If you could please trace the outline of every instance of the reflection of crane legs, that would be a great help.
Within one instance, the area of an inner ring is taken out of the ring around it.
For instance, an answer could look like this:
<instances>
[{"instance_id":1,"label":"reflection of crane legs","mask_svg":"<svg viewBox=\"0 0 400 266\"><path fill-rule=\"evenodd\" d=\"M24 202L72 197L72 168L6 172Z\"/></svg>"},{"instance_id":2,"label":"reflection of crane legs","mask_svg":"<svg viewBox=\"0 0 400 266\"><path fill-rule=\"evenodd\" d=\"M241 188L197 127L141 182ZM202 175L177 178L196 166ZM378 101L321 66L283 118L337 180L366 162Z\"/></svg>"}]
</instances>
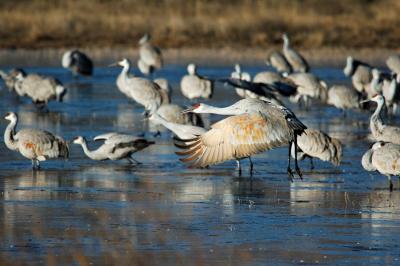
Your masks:
<instances>
[{"instance_id":1,"label":"reflection of crane legs","mask_svg":"<svg viewBox=\"0 0 400 266\"><path fill-rule=\"evenodd\" d=\"M127 157L127 159L130 163L135 164L142 164L142 163L138 161L131 157Z\"/></svg>"}]
</instances>

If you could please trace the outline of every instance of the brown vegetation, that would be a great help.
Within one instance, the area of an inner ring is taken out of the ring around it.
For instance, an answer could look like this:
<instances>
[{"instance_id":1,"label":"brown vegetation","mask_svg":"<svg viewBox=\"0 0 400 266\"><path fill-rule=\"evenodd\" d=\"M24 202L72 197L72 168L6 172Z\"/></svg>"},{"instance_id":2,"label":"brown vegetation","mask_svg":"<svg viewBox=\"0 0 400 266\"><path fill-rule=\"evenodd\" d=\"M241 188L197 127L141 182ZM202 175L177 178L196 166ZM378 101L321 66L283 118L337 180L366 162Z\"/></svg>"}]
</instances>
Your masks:
<instances>
[{"instance_id":1,"label":"brown vegetation","mask_svg":"<svg viewBox=\"0 0 400 266\"><path fill-rule=\"evenodd\" d=\"M137 41L143 33L150 32L154 37L154 42L164 48L193 47L210 47L214 48L229 47L237 48L245 46L256 47L267 47L281 45L281 33L287 32L296 46L304 48L335 47L359 48L364 47L397 48L400 42L400 0L305 0L301 1L289 0L242 0L197 1L159 0L88 0L84 1L72 0L68 1L60 0L2 0L0 4L0 48L33 48L78 46L83 47L135 47Z\"/></svg>"}]
</instances>

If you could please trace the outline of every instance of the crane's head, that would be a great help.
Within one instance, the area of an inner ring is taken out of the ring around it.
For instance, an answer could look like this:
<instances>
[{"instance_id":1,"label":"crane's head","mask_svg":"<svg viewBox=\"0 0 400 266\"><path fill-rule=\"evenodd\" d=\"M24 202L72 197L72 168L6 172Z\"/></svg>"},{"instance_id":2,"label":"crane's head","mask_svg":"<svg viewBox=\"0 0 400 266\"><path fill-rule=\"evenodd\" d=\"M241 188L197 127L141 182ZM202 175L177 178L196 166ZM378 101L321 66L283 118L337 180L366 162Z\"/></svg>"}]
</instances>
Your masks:
<instances>
[{"instance_id":1,"label":"crane's head","mask_svg":"<svg viewBox=\"0 0 400 266\"><path fill-rule=\"evenodd\" d=\"M17 116L16 113L12 112L8 112L4 117L5 119L11 121L15 121L17 120Z\"/></svg>"},{"instance_id":2,"label":"crane's head","mask_svg":"<svg viewBox=\"0 0 400 266\"><path fill-rule=\"evenodd\" d=\"M74 138L72 142L74 144L78 144L80 145L84 143L85 141L84 137L80 136L78 136Z\"/></svg>"},{"instance_id":3,"label":"crane's head","mask_svg":"<svg viewBox=\"0 0 400 266\"><path fill-rule=\"evenodd\" d=\"M235 72L240 73L241 73L241 68L240 64L235 64L234 68L235 70Z\"/></svg>"},{"instance_id":4,"label":"crane's head","mask_svg":"<svg viewBox=\"0 0 400 266\"><path fill-rule=\"evenodd\" d=\"M353 57L349 56L348 56L346 60L346 64L344 70L343 70L345 75L347 76L351 76L353 72L353 63L354 61Z\"/></svg>"},{"instance_id":5,"label":"crane's head","mask_svg":"<svg viewBox=\"0 0 400 266\"><path fill-rule=\"evenodd\" d=\"M67 90L64 86L60 85L57 85L55 90L56 92L56 99L57 101L62 102L63 98L67 91Z\"/></svg>"},{"instance_id":6,"label":"crane's head","mask_svg":"<svg viewBox=\"0 0 400 266\"><path fill-rule=\"evenodd\" d=\"M111 67L120 66L125 68L126 67L130 67L130 63L129 59L125 58L124 58L121 60L116 62L109 65L109 67Z\"/></svg>"},{"instance_id":7,"label":"crane's head","mask_svg":"<svg viewBox=\"0 0 400 266\"><path fill-rule=\"evenodd\" d=\"M282 38L284 42L285 45L288 45L289 43L289 39L287 33L284 33L282 36Z\"/></svg>"},{"instance_id":8,"label":"crane's head","mask_svg":"<svg viewBox=\"0 0 400 266\"><path fill-rule=\"evenodd\" d=\"M195 104L191 107L182 111L182 113L202 113L203 109L204 111L205 104L201 103L197 103Z\"/></svg>"},{"instance_id":9,"label":"crane's head","mask_svg":"<svg viewBox=\"0 0 400 266\"><path fill-rule=\"evenodd\" d=\"M196 65L192 63L188 65L187 68L187 72L191 75L195 75L196 73Z\"/></svg>"},{"instance_id":10,"label":"crane's head","mask_svg":"<svg viewBox=\"0 0 400 266\"><path fill-rule=\"evenodd\" d=\"M150 42L151 36L151 35L147 33L139 40L138 44L141 45L142 45L148 42L149 40Z\"/></svg>"}]
</instances>

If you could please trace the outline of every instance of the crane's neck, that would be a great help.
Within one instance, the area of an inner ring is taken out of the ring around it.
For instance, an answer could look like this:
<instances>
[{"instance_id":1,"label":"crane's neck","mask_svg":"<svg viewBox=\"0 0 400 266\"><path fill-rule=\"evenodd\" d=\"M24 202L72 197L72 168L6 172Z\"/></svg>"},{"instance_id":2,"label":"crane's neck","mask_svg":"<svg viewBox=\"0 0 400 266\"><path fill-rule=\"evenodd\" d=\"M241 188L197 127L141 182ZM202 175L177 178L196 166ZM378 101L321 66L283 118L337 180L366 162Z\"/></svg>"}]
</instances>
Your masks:
<instances>
[{"instance_id":1,"label":"crane's neck","mask_svg":"<svg viewBox=\"0 0 400 266\"><path fill-rule=\"evenodd\" d=\"M125 64L122 69L121 74L120 74L123 79L126 80L128 79L128 74L130 70L130 64L128 63L129 64Z\"/></svg>"},{"instance_id":2,"label":"crane's neck","mask_svg":"<svg viewBox=\"0 0 400 266\"><path fill-rule=\"evenodd\" d=\"M201 109L196 111L196 113L205 113L221 115L237 115L244 114L242 113L244 112L239 109L231 106L220 108L221 107L216 107L204 104L202 104L202 108Z\"/></svg>"},{"instance_id":3,"label":"crane's neck","mask_svg":"<svg viewBox=\"0 0 400 266\"><path fill-rule=\"evenodd\" d=\"M15 120L12 120L7 127L4 134L4 141L7 147L8 148L12 150L16 150L17 148L18 143L17 142L14 138L15 133L15 129L17 122L16 118Z\"/></svg>"},{"instance_id":4,"label":"crane's neck","mask_svg":"<svg viewBox=\"0 0 400 266\"><path fill-rule=\"evenodd\" d=\"M97 150L91 151L89 150L87 144L86 140L84 140L81 144L82 148L84 152L90 159L95 160L104 160L103 156L102 156L95 151Z\"/></svg>"},{"instance_id":5,"label":"crane's neck","mask_svg":"<svg viewBox=\"0 0 400 266\"><path fill-rule=\"evenodd\" d=\"M376 130L381 131L384 125L381 116L381 112L385 103L384 100L382 101L378 101L377 103L377 107L375 111L372 115L370 119L370 125L372 130Z\"/></svg>"},{"instance_id":6,"label":"crane's neck","mask_svg":"<svg viewBox=\"0 0 400 266\"><path fill-rule=\"evenodd\" d=\"M283 39L284 43L283 44L284 49L288 49L290 45L289 42L289 40L287 36L286 35Z\"/></svg>"}]
</instances>

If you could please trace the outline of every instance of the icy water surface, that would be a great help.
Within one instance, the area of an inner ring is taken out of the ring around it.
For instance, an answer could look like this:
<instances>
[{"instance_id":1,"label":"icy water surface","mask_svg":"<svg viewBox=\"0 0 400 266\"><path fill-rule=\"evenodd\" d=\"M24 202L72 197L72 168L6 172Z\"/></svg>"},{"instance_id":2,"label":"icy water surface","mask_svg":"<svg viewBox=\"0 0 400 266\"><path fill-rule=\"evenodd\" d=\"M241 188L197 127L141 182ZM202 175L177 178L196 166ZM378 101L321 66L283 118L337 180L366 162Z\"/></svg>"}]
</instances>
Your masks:
<instances>
[{"instance_id":1,"label":"icy water surface","mask_svg":"<svg viewBox=\"0 0 400 266\"><path fill-rule=\"evenodd\" d=\"M302 111L296 106L288 104L309 127L320 129L341 140L345 145L342 165L336 168L328 163L315 161L316 169L310 172L308 160L301 162L305 180L288 181L286 173L286 147L254 156L255 170L251 178L248 173L248 165L245 160L242 177L235 170L235 162L229 162L206 169L188 169L179 162L169 134L165 132L160 138L155 138L156 144L133 156L143 165L132 166L124 162L97 162L87 159L79 147L73 144L69 161L45 161L40 172L32 173L30 162L17 153L8 151L2 140L0 144L0 262L9 264L22 263L77 264L158 265L211 265L320 264L379 264L398 265L400 253L399 239L400 227L400 190L396 179L394 191L390 194L386 177L363 171L359 160L368 147L368 112L351 111L345 119L336 108L315 105L308 111ZM113 131L141 134L147 127L141 115L142 108L126 99L116 88L115 81L119 68L97 68L93 78L72 79L70 74L60 68L37 68L26 71L53 75L63 81L69 90L63 103L50 103L50 113L40 113L25 99L17 99L5 89L0 91L0 112L16 111L20 118L19 128L30 126L46 129L70 139L77 135L83 135L90 139L98 134ZM179 81L185 70L185 66L168 66L157 75L168 78L174 88L172 98L174 103L190 105L180 94ZM218 87L210 103L225 107L239 99L229 87ZM340 69L321 68L313 71L329 83L347 83ZM210 67L199 72L205 75L224 76L230 73L232 67ZM261 66L246 69L253 73L260 71ZM1 120L0 129L5 130L6 120ZM218 117L211 116L211 120L216 121ZM146 134L148 138L153 139L152 134Z\"/></svg>"}]
</instances>

